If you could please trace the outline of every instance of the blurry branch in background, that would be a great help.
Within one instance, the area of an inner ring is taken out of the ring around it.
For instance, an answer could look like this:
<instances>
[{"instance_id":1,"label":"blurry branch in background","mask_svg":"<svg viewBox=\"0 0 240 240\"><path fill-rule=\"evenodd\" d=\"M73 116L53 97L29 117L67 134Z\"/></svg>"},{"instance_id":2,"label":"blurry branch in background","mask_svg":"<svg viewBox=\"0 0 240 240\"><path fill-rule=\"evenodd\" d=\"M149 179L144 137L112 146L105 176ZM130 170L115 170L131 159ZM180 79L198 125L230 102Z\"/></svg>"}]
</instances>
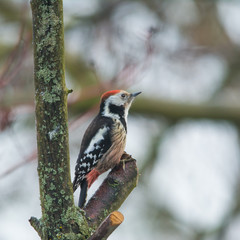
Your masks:
<instances>
[{"instance_id":1,"label":"blurry branch in background","mask_svg":"<svg viewBox=\"0 0 240 240\"><path fill-rule=\"evenodd\" d=\"M240 105L236 106L228 104L216 104L208 103L194 104L174 102L161 99L140 98L132 105L131 112L144 115L145 116L151 116L160 117L164 116L169 121L178 121L187 118L205 119L220 120L228 120L237 124L240 120ZM72 98L70 97L69 109L72 114L76 114L83 113L80 117L70 122L70 130L72 130L79 126L91 116L96 111L98 104L98 100L99 96L98 92L99 90L98 86L94 86L90 92L94 92L94 96L86 94L81 95L77 94L77 96ZM30 157L21 163L4 172L0 177L2 177L18 168L18 166L22 166L27 163L35 159ZM161 139L161 135L158 135L156 140Z\"/></svg>"},{"instance_id":2,"label":"blurry branch in background","mask_svg":"<svg viewBox=\"0 0 240 240\"><path fill-rule=\"evenodd\" d=\"M200 46L211 47L212 51L216 50L224 52L224 49L230 45L232 47L232 43L228 35L225 31L219 18L218 12L217 9L217 4L216 6L217 1L208 1L202 2L204 1L195 0L195 5L197 10L199 14L199 19L196 23L191 25L188 29L185 29L186 33L190 35L193 39L195 44Z\"/></svg>"},{"instance_id":3,"label":"blurry branch in background","mask_svg":"<svg viewBox=\"0 0 240 240\"><path fill-rule=\"evenodd\" d=\"M24 40L23 40L25 28L23 24L20 31L18 43L16 45L6 61L5 64L2 69L0 75L0 88L3 88L13 80L19 72L24 62L24 60L30 49L29 46L30 46L32 37L31 38L31 33L27 33L27 35Z\"/></svg>"},{"instance_id":4,"label":"blurry branch in background","mask_svg":"<svg viewBox=\"0 0 240 240\"><path fill-rule=\"evenodd\" d=\"M0 13L3 18L7 21L11 22L20 21L18 20L22 17L21 15L21 11L19 11L19 5L16 4L11 1L5 0L1 0L0 3ZM24 5L26 5L25 3Z\"/></svg>"},{"instance_id":5,"label":"blurry branch in background","mask_svg":"<svg viewBox=\"0 0 240 240\"><path fill-rule=\"evenodd\" d=\"M144 39L145 46L144 55L140 62L136 63L126 57L124 66L123 67L120 71L111 81L113 85L120 85L121 88L126 89L133 85L138 81L140 80L140 77L144 71L146 71L148 67L149 67L151 62L151 58L154 52L154 48L152 46L152 39L153 37L157 32L159 30L153 27L151 27L145 32L141 34L144 36L139 36Z\"/></svg>"},{"instance_id":6,"label":"blurry branch in background","mask_svg":"<svg viewBox=\"0 0 240 240\"><path fill-rule=\"evenodd\" d=\"M11 110L7 108L3 108L5 109L1 109L0 112L0 130L2 131L11 125Z\"/></svg>"},{"instance_id":7,"label":"blurry branch in background","mask_svg":"<svg viewBox=\"0 0 240 240\"><path fill-rule=\"evenodd\" d=\"M237 51L233 54L232 52L231 57L228 62L229 65L228 66L227 74L225 75L223 83L223 87L227 87L239 82L240 68L239 69L240 63L240 51Z\"/></svg>"},{"instance_id":8,"label":"blurry branch in background","mask_svg":"<svg viewBox=\"0 0 240 240\"><path fill-rule=\"evenodd\" d=\"M192 104L187 103L183 103L154 98L154 99L144 97L140 97L138 101L132 106L132 112L145 115L146 116L163 116L169 119L174 120L178 120L186 118L204 118L216 120L228 120L234 122L238 122L240 119L240 105L236 104L237 105L232 105L226 103L222 104L205 103L195 103L197 104L191 103ZM81 102L76 102L69 106L71 112L81 112L81 108L83 107L83 109L90 107L93 104L91 100L83 106ZM97 102L96 100L93 101Z\"/></svg>"},{"instance_id":9,"label":"blurry branch in background","mask_svg":"<svg viewBox=\"0 0 240 240\"><path fill-rule=\"evenodd\" d=\"M148 178L149 178L149 174L151 174L151 172L154 166L158 160L158 155L159 147L161 144L161 140L162 140L169 129L171 127L172 127L175 122L169 121L169 122L164 124L163 128L156 133L155 135L151 136L151 138L150 142L148 146L148 150L147 155L142 166L141 166L139 171L141 175L140 181L143 186L146 181L145 182L145 177Z\"/></svg>"},{"instance_id":10,"label":"blurry branch in background","mask_svg":"<svg viewBox=\"0 0 240 240\"><path fill-rule=\"evenodd\" d=\"M161 9L161 5L162 5L164 1L146 0L135 1L137 0L130 1L126 0L121 0L109 1L101 0L99 5L101 5L101 8L100 8L92 14L85 16L74 16L73 18L73 22L82 22L86 24L99 24L99 23L104 21L109 20L115 10L121 5L134 2L140 2L145 5L151 10L156 13L159 18L163 18L163 15ZM74 24L70 24L66 26L66 30L70 29L76 25Z\"/></svg>"},{"instance_id":11,"label":"blurry branch in background","mask_svg":"<svg viewBox=\"0 0 240 240\"><path fill-rule=\"evenodd\" d=\"M240 118L240 106L238 105L223 104L201 103L192 104L186 103L182 103L170 101L145 98L140 98L133 107L133 112L149 115L154 115L163 116L170 119L174 120L178 120L186 118L195 118L199 119L204 118L215 120L228 120L234 122L239 122Z\"/></svg>"},{"instance_id":12,"label":"blurry branch in background","mask_svg":"<svg viewBox=\"0 0 240 240\"><path fill-rule=\"evenodd\" d=\"M1 174L0 175L0 179L12 173L13 172L26 164L27 164L33 161L37 160L37 150L34 150L27 158L11 167Z\"/></svg>"},{"instance_id":13,"label":"blurry branch in background","mask_svg":"<svg viewBox=\"0 0 240 240\"><path fill-rule=\"evenodd\" d=\"M109 20L110 16L111 18L112 13L116 8L117 6L123 2L125 1L123 0L117 0L113 1L101 1L101 8L97 9L99 10L97 11L92 14L85 16L74 16L73 18L73 22L83 22L86 24L97 24L105 20ZM71 26L66 26L66 29L73 27Z\"/></svg>"},{"instance_id":14,"label":"blurry branch in background","mask_svg":"<svg viewBox=\"0 0 240 240\"><path fill-rule=\"evenodd\" d=\"M15 16L17 19L17 23L19 26L19 33L17 41L15 46L5 46L0 41L0 56L4 59L1 66L0 73L0 129L4 130L12 125L16 108L11 104L11 98L17 100L20 107L24 102L21 97L18 100L18 93L22 91L24 92L24 97L29 96L26 93L26 88L21 86L22 81L20 73L21 73L24 65L29 56L29 52L31 51L31 42L32 36L30 26L29 22L28 13L29 8L27 3L23 3L20 8L16 5L8 1L1 1L0 6L0 11L1 17L4 16L6 22L10 21L16 21ZM9 96L9 89L13 90L15 97ZM33 98L27 100L27 102L32 102ZM6 48L9 51L5 51ZM2 176L6 174L0 175Z\"/></svg>"}]
</instances>

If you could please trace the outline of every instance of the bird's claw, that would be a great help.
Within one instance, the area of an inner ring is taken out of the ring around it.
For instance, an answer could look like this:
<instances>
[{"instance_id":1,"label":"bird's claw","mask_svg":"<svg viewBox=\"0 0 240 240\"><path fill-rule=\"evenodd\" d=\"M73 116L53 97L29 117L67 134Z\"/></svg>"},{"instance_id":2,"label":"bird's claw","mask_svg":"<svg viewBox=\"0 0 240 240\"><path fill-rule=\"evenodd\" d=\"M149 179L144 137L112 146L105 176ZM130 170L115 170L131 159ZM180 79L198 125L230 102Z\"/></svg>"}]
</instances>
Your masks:
<instances>
[{"instance_id":1,"label":"bird's claw","mask_svg":"<svg viewBox=\"0 0 240 240\"><path fill-rule=\"evenodd\" d=\"M124 152L122 156L120 161L123 165L123 169L125 172L125 168L126 162L134 161L136 159L133 159L131 155L130 155L125 152Z\"/></svg>"}]
</instances>

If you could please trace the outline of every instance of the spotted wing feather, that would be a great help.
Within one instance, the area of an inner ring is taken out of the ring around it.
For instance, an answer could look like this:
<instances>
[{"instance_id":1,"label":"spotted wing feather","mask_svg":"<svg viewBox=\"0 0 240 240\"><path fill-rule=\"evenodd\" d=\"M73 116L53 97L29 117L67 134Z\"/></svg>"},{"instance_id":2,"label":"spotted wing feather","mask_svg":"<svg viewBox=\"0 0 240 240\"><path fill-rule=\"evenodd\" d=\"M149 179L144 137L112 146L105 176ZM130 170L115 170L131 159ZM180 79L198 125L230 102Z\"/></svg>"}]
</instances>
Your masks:
<instances>
[{"instance_id":1,"label":"spotted wing feather","mask_svg":"<svg viewBox=\"0 0 240 240\"><path fill-rule=\"evenodd\" d=\"M84 135L83 138L75 170L75 177L73 182L73 186L74 192L81 183L85 178L88 173L96 166L98 162L111 146L111 127L113 123L112 119L98 115L92 122L89 126Z\"/></svg>"}]
</instances>

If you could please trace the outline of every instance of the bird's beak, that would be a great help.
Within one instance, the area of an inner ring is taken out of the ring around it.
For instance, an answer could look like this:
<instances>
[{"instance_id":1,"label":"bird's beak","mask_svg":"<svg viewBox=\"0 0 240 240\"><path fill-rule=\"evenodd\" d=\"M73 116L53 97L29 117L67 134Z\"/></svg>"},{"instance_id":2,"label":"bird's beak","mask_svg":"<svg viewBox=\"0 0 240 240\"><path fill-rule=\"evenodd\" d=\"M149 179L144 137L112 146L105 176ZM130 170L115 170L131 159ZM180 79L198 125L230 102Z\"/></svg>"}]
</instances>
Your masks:
<instances>
[{"instance_id":1,"label":"bird's beak","mask_svg":"<svg viewBox=\"0 0 240 240\"><path fill-rule=\"evenodd\" d=\"M135 93L131 94L131 97L135 97L134 98L138 95L142 93L140 92Z\"/></svg>"}]
</instances>

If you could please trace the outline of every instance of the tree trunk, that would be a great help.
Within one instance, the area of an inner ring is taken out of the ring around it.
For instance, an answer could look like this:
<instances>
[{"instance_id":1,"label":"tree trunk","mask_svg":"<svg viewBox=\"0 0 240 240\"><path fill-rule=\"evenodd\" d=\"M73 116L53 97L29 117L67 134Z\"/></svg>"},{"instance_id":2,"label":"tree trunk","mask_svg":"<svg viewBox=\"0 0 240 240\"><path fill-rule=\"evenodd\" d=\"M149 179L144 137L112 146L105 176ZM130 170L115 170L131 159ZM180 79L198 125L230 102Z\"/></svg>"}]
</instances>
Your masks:
<instances>
[{"instance_id":1,"label":"tree trunk","mask_svg":"<svg viewBox=\"0 0 240 240\"><path fill-rule=\"evenodd\" d=\"M67 101L68 89L66 88L64 74L64 43L63 20L63 12L62 1L46 0L32 0L33 30L34 60L34 70L35 90L36 112L37 135L38 149L38 168L42 214L42 218L39 222L33 217L31 223L37 230L42 239L65 239L66 234L74 233L81 233L84 237L89 235L87 224L82 224L81 217L78 210L74 207L72 185L70 179L70 173L67 118Z\"/></svg>"}]
</instances>

